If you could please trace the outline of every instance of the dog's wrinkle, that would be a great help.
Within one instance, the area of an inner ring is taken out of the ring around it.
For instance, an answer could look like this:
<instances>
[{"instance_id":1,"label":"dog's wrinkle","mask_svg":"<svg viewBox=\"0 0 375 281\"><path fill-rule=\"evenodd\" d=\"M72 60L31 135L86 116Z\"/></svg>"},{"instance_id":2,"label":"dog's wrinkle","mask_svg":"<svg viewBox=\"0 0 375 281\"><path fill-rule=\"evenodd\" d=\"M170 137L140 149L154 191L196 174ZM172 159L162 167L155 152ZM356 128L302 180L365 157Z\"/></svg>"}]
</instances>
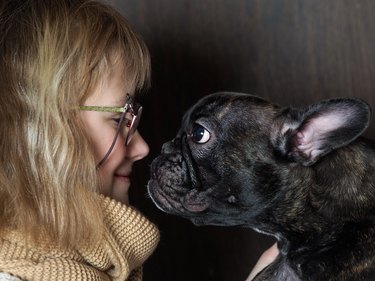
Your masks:
<instances>
[{"instance_id":1,"label":"dog's wrinkle","mask_svg":"<svg viewBox=\"0 0 375 281\"><path fill-rule=\"evenodd\" d=\"M163 187L163 191L172 199L176 201L181 201L183 197L187 194L188 190L187 188L181 188L180 186L176 186L173 185L169 186L165 186Z\"/></svg>"},{"instance_id":2,"label":"dog's wrinkle","mask_svg":"<svg viewBox=\"0 0 375 281\"><path fill-rule=\"evenodd\" d=\"M207 189L206 191L201 191L197 189L193 189L185 196L184 200L185 202L189 201L190 202L194 202L199 203L207 201L207 199L209 195L212 191L211 189Z\"/></svg>"},{"instance_id":3,"label":"dog's wrinkle","mask_svg":"<svg viewBox=\"0 0 375 281\"><path fill-rule=\"evenodd\" d=\"M164 199L169 203L173 210L174 209L180 211L184 210L183 206L179 201L173 200L174 199L168 196L164 196Z\"/></svg>"},{"instance_id":4,"label":"dog's wrinkle","mask_svg":"<svg viewBox=\"0 0 375 281\"><path fill-rule=\"evenodd\" d=\"M185 143L181 146L181 151L183 159L186 164L186 171L187 171L189 175L188 179L189 179L186 183L191 185L191 189L197 189L201 187L201 185L198 177L195 171L197 171L198 170L195 163L191 160L193 159L191 151L189 146L187 142L187 138L186 134L182 136L181 143Z\"/></svg>"},{"instance_id":5,"label":"dog's wrinkle","mask_svg":"<svg viewBox=\"0 0 375 281\"><path fill-rule=\"evenodd\" d=\"M183 186L169 185L165 185L164 188L170 195L171 196L178 198L185 195L189 190L189 189Z\"/></svg>"}]
</instances>

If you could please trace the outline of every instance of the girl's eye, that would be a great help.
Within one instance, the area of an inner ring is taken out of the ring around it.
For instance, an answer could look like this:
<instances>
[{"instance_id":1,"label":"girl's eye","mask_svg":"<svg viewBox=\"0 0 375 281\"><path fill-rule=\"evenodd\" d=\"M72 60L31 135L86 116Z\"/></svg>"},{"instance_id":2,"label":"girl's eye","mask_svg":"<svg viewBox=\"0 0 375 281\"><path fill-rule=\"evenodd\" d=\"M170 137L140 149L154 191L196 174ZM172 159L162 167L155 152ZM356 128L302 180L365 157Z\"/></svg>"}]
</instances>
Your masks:
<instances>
[{"instance_id":1,"label":"girl's eye","mask_svg":"<svg viewBox=\"0 0 375 281\"><path fill-rule=\"evenodd\" d=\"M115 118L111 119L117 124L115 125L118 125L121 119L122 118Z\"/></svg>"},{"instance_id":2,"label":"girl's eye","mask_svg":"<svg viewBox=\"0 0 375 281\"><path fill-rule=\"evenodd\" d=\"M191 138L195 143L203 144L208 142L211 136L209 131L207 130L202 126L198 124L195 124L192 131Z\"/></svg>"},{"instance_id":3,"label":"girl's eye","mask_svg":"<svg viewBox=\"0 0 375 281\"><path fill-rule=\"evenodd\" d=\"M112 118L113 121L115 126L117 127L119 124L121 120L121 116L123 115L117 115L113 117ZM122 122L123 122L126 120L124 119Z\"/></svg>"},{"instance_id":4,"label":"girl's eye","mask_svg":"<svg viewBox=\"0 0 375 281\"><path fill-rule=\"evenodd\" d=\"M121 126L124 127L125 127L125 126L129 128L131 126L132 120L125 117L124 118L122 121L122 122ZM116 126L118 126L121 120L121 117L117 118L112 118L112 119L114 122Z\"/></svg>"}]
</instances>

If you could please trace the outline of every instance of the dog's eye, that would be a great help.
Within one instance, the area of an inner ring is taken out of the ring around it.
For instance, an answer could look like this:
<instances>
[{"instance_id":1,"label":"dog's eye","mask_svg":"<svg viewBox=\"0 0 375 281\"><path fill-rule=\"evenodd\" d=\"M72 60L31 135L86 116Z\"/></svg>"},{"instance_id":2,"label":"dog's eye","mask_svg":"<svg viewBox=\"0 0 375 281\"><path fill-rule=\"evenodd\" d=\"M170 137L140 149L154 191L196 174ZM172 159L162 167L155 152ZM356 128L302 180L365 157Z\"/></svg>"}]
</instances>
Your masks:
<instances>
[{"instance_id":1,"label":"dog's eye","mask_svg":"<svg viewBox=\"0 0 375 281\"><path fill-rule=\"evenodd\" d=\"M198 124L195 124L193 128L191 136L192 140L196 143L203 144L209 141L210 137L210 132L208 131L202 126Z\"/></svg>"}]
</instances>

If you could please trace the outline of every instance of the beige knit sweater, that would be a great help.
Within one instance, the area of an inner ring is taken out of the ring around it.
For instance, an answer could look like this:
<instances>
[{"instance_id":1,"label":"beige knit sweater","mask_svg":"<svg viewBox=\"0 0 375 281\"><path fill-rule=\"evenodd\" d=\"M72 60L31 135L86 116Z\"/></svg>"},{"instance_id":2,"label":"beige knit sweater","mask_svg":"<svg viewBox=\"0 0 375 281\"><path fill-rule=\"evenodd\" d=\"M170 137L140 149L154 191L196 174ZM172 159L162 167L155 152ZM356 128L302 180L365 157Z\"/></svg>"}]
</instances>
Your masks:
<instances>
[{"instance_id":1,"label":"beige knit sweater","mask_svg":"<svg viewBox=\"0 0 375 281\"><path fill-rule=\"evenodd\" d=\"M98 241L97 245L92 245L73 250L62 250L51 244L46 243L31 247L25 244L21 234L14 232L8 232L1 235L0 240L0 272L9 273L23 280L52 281L85 281L106 280L122 281L127 280L135 281L142 280L142 265L155 249L159 239L159 233L156 227L134 208L126 206L103 196L99 196L105 217L107 228L102 241Z\"/></svg>"}]
</instances>

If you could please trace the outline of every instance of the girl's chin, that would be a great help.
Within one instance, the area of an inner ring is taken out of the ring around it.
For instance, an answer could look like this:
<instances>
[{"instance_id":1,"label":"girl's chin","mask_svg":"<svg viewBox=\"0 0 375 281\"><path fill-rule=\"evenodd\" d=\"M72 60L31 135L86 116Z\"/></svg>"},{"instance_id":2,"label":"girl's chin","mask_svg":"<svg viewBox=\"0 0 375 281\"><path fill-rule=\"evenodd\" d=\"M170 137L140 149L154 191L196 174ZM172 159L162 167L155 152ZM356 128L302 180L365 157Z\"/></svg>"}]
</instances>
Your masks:
<instances>
[{"instance_id":1,"label":"girl's chin","mask_svg":"<svg viewBox=\"0 0 375 281\"><path fill-rule=\"evenodd\" d=\"M128 194L130 186L130 180L127 180L122 178L118 179L116 176L111 186L108 186L101 190L102 194L115 200L123 203L124 204L129 205L129 198Z\"/></svg>"},{"instance_id":2,"label":"girl's chin","mask_svg":"<svg viewBox=\"0 0 375 281\"><path fill-rule=\"evenodd\" d=\"M130 181L128 177L125 180L124 177L117 177L116 176L115 181L113 184L112 191L110 196L114 199L123 203L127 205L129 205L129 194L128 196L130 185Z\"/></svg>"}]
</instances>

